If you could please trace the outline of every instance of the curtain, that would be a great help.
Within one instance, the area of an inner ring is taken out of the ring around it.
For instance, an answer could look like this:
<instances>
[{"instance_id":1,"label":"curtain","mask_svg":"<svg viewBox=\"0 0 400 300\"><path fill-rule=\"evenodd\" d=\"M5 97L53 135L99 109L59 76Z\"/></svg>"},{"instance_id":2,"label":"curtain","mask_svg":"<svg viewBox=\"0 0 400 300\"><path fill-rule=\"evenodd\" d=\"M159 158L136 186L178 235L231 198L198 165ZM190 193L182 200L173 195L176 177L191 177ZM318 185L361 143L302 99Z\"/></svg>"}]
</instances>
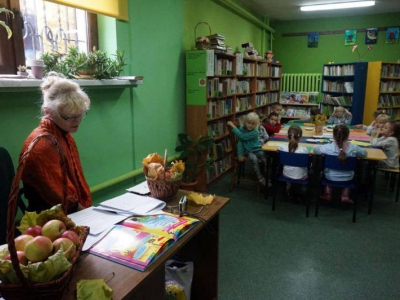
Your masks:
<instances>
[{"instance_id":1,"label":"curtain","mask_svg":"<svg viewBox=\"0 0 400 300\"><path fill-rule=\"evenodd\" d=\"M94 13L99 14L110 16L118 19L128 21L128 5L127 0L83 0L85 1L79 0L44 0L46 1L64 5L81 9Z\"/></svg>"}]
</instances>

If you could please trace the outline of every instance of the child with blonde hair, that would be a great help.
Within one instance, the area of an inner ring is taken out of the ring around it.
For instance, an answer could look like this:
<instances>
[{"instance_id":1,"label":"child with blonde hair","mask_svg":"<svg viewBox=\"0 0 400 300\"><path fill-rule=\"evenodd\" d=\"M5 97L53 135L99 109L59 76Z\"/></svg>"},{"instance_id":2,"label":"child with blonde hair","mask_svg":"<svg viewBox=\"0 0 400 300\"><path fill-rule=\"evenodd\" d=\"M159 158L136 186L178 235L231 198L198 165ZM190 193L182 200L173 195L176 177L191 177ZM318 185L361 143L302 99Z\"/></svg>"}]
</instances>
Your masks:
<instances>
[{"instance_id":1,"label":"child with blonde hair","mask_svg":"<svg viewBox=\"0 0 400 300\"><path fill-rule=\"evenodd\" d=\"M373 146L380 147L386 155L387 159L383 161L379 161L378 166L386 168L399 168L399 158L398 160L400 145L400 124L394 121L390 121L385 124L383 128L375 131L371 137L371 143Z\"/></svg>"},{"instance_id":2,"label":"child with blonde hair","mask_svg":"<svg viewBox=\"0 0 400 300\"><path fill-rule=\"evenodd\" d=\"M320 146L318 145L314 146L313 150L315 154L320 155L320 154L337 155L338 157L338 163L345 162L348 156L355 157L366 157L368 152L364 149L352 143L348 142L349 132L349 128L345 125L338 125L334 127L333 136L334 142ZM348 171L334 170L325 168L324 173L325 177L329 180L334 181L347 181L351 180L354 176L354 171ZM350 192L350 188L343 188L341 197L341 201L345 203L353 204L354 202L349 198ZM320 198L327 201L331 201L331 186L325 186L324 191L324 195L320 196Z\"/></svg>"},{"instance_id":3,"label":"child with blonde hair","mask_svg":"<svg viewBox=\"0 0 400 300\"><path fill-rule=\"evenodd\" d=\"M341 106L338 106L334 111L330 117L328 123L335 124L351 124L352 119L352 115L348 110Z\"/></svg>"},{"instance_id":4,"label":"child with blonde hair","mask_svg":"<svg viewBox=\"0 0 400 300\"><path fill-rule=\"evenodd\" d=\"M251 112L245 116L243 125L238 128L230 121L226 122L228 126L232 127L232 132L237 136L239 140L237 146L238 157L239 161L244 161L246 156L251 160L254 170L259 181L261 185L266 186L266 180L261 171L259 163L259 158L266 166L266 159L263 151L259 143L259 133L258 128L260 124L260 118L255 112Z\"/></svg>"},{"instance_id":5,"label":"child with blonde hair","mask_svg":"<svg viewBox=\"0 0 400 300\"><path fill-rule=\"evenodd\" d=\"M366 130L366 134L370 135L372 139L373 134L374 136L379 135L379 134L382 130L384 127L386 123L390 121L390 117L388 115L384 114L379 114L376 118L374 122L369 126L368 126Z\"/></svg>"}]
</instances>

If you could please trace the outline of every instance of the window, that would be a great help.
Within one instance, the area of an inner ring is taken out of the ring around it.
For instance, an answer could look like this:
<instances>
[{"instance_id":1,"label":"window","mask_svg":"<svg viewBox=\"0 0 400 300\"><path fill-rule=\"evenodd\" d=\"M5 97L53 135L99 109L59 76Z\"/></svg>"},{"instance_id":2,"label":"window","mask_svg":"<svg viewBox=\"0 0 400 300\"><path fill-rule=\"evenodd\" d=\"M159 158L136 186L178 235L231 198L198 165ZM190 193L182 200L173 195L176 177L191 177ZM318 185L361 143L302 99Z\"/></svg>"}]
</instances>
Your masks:
<instances>
[{"instance_id":1,"label":"window","mask_svg":"<svg viewBox=\"0 0 400 300\"><path fill-rule=\"evenodd\" d=\"M25 60L39 58L43 52L53 52L66 53L69 47L73 46L77 47L81 51L88 51L98 44L97 35L97 19L96 15L77 9L40 0L0 0L0 7L5 7L13 11L15 15L13 19L8 20L13 32L13 37L8 41L5 32L0 31L0 69L0 73L15 73L18 65L26 65Z\"/></svg>"}]
</instances>

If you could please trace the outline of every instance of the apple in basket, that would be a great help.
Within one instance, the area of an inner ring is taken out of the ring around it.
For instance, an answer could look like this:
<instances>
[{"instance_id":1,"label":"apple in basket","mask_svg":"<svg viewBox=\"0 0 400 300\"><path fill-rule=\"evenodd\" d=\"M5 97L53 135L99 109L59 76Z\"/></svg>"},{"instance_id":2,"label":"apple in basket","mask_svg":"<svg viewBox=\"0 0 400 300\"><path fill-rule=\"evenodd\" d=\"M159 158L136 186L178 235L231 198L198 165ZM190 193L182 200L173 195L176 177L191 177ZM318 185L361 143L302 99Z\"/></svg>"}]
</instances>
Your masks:
<instances>
[{"instance_id":1,"label":"apple in basket","mask_svg":"<svg viewBox=\"0 0 400 300\"><path fill-rule=\"evenodd\" d=\"M72 259L76 253L76 247L73 241L69 239L64 237L60 237L54 241L53 240L54 252L56 252L61 248L61 244L63 246L64 256L68 259ZM71 245L73 248L70 249Z\"/></svg>"},{"instance_id":2,"label":"apple in basket","mask_svg":"<svg viewBox=\"0 0 400 300\"><path fill-rule=\"evenodd\" d=\"M71 230L66 230L66 231L62 233L60 237L63 238L67 238L71 240L75 245L77 247L79 247L80 243L80 240L78 235L75 231Z\"/></svg>"},{"instance_id":3,"label":"apple in basket","mask_svg":"<svg viewBox=\"0 0 400 300\"><path fill-rule=\"evenodd\" d=\"M34 237L42 235L42 227L38 225L34 225L34 226L29 227L25 230L24 234L28 235L32 235L30 236Z\"/></svg>"},{"instance_id":4,"label":"apple in basket","mask_svg":"<svg viewBox=\"0 0 400 300\"><path fill-rule=\"evenodd\" d=\"M37 262L46 260L53 252L53 244L51 240L47 237L45 236L37 236L27 243L25 247L25 254L28 259L32 262Z\"/></svg>"},{"instance_id":5,"label":"apple in basket","mask_svg":"<svg viewBox=\"0 0 400 300\"><path fill-rule=\"evenodd\" d=\"M24 234L19 236L14 239L15 247L17 251L24 251L25 247L28 242L34 238L33 236Z\"/></svg>"},{"instance_id":6,"label":"apple in basket","mask_svg":"<svg viewBox=\"0 0 400 300\"><path fill-rule=\"evenodd\" d=\"M27 259L24 251L17 251L17 257L20 264L24 265L28 265L28 259ZM9 254L4 257L4 260L10 260L11 262L11 258L10 254Z\"/></svg>"},{"instance_id":7,"label":"apple in basket","mask_svg":"<svg viewBox=\"0 0 400 300\"><path fill-rule=\"evenodd\" d=\"M59 237L60 237L63 232L66 231L66 226L62 221L55 219L54 219L45 223L42 229L42 235L47 237L52 241L53 241Z\"/></svg>"}]
</instances>

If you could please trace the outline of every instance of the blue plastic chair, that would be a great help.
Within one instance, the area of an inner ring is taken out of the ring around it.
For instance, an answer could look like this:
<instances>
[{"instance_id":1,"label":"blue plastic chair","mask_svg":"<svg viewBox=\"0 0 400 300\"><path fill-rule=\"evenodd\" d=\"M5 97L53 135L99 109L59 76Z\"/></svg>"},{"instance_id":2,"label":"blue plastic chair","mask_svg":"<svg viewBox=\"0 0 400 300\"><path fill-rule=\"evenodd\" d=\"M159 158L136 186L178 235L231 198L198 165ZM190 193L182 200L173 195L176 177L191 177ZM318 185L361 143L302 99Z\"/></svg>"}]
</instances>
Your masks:
<instances>
[{"instance_id":1,"label":"blue plastic chair","mask_svg":"<svg viewBox=\"0 0 400 300\"><path fill-rule=\"evenodd\" d=\"M279 162L278 167L278 173L277 180L288 183L304 185L308 186L309 179L310 175L309 173L310 165L310 154L304 153L297 153L281 151L278 151ZM297 179L293 179L283 176L283 166L289 166L307 168L307 172L309 176L305 180ZM273 199L272 206L272 210L275 211L276 200L276 196L277 184L275 184ZM305 197L307 198L306 203L306 217L309 217L310 197ZM284 185L284 189L286 188Z\"/></svg>"},{"instance_id":2,"label":"blue plastic chair","mask_svg":"<svg viewBox=\"0 0 400 300\"><path fill-rule=\"evenodd\" d=\"M345 171L356 171L357 163L360 158L354 157L348 157L344 163L338 161L338 156L334 155L326 155L326 154L322 156L323 160L322 167L322 175L324 173L324 169L326 168L334 170ZM329 180L323 175L319 185L323 186L329 186L339 188L349 188L353 190L355 194L353 200L354 201L353 208L353 215L352 220L355 224L356 220L357 204L357 194L356 173L351 181L333 181ZM319 198L319 194L316 203L315 217L318 217L320 199Z\"/></svg>"}]
</instances>

